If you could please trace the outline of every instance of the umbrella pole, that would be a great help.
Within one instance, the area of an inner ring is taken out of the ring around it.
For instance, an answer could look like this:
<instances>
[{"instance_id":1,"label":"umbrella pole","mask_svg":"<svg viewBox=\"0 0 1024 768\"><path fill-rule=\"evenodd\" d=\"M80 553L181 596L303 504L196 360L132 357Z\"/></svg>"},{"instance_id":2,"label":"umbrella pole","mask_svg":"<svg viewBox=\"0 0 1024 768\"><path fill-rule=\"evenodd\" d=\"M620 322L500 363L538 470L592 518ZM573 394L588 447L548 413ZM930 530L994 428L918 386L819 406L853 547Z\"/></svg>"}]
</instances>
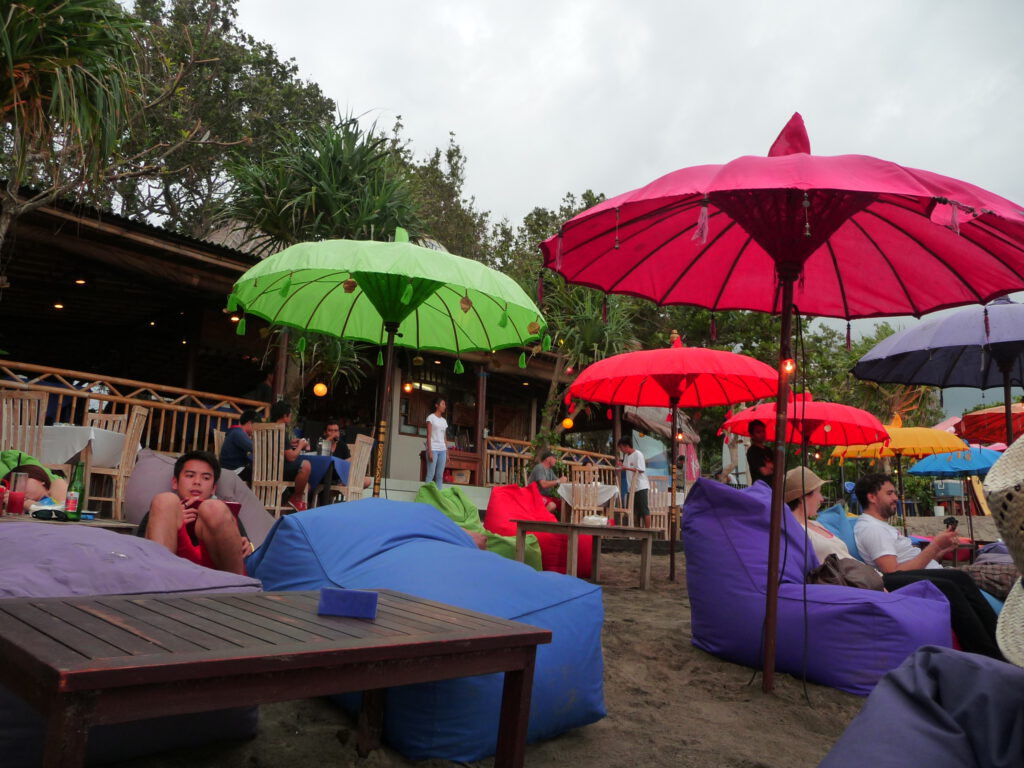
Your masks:
<instances>
[{"instance_id":1,"label":"umbrella pole","mask_svg":"<svg viewBox=\"0 0 1024 768\"><path fill-rule=\"evenodd\" d=\"M392 322L385 322L385 329L387 333L387 341L384 374L385 380L381 398L373 488L372 497L380 497L384 460L386 448L388 423L391 403L391 393L394 363L394 340L398 327L398 323Z\"/></svg>"},{"instance_id":2,"label":"umbrella pole","mask_svg":"<svg viewBox=\"0 0 1024 768\"><path fill-rule=\"evenodd\" d=\"M1006 445L1009 446L1013 443L1013 421L1011 395L1010 365L1003 368L1001 365L1003 379L1004 401L1006 432Z\"/></svg>"},{"instance_id":3,"label":"umbrella pole","mask_svg":"<svg viewBox=\"0 0 1024 768\"><path fill-rule=\"evenodd\" d=\"M767 573L766 607L764 631L764 657L762 687L764 693L773 692L776 646L777 606L779 587L779 555L783 508L783 492L786 456L786 428L789 393L789 373L785 364L791 357L792 312L795 275L790 276L780 275L782 295L782 306L776 411L775 450L775 463L773 477Z\"/></svg>"},{"instance_id":4,"label":"umbrella pole","mask_svg":"<svg viewBox=\"0 0 1024 768\"><path fill-rule=\"evenodd\" d=\"M900 506L899 510L901 514L903 533L904 537L908 535L907 521L907 514L904 496L904 488L901 456L898 452L895 457L896 459L896 469L898 488L898 494Z\"/></svg>"},{"instance_id":5,"label":"umbrella pole","mask_svg":"<svg viewBox=\"0 0 1024 768\"><path fill-rule=\"evenodd\" d=\"M671 413L672 423L672 433L670 437L670 446L669 455L670 459L669 474L670 479L669 544L669 577L671 581L676 581L676 569L675 554L677 537L679 512L676 495L677 491L676 478L677 473L676 462L678 446L676 439L678 432L678 404L673 404Z\"/></svg>"}]
</instances>

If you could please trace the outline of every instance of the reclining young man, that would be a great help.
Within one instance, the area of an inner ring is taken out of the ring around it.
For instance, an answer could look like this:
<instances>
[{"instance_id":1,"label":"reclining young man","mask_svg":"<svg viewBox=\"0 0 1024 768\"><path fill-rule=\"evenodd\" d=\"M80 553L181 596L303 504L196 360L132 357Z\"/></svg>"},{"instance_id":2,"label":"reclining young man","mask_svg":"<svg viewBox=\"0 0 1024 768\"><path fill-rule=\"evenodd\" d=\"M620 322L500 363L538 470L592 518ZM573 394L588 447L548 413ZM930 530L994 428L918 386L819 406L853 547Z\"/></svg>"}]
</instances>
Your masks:
<instances>
[{"instance_id":1,"label":"reclining young man","mask_svg":"<svg viewBox=\"0 0 1024 768\"><path fill-rule=\"evenodd\" d=\"M145 533L145 538L159 543L175 554L198 564L219 570L245 575L244 558L251 550L248 540L241 534L237 520L225 503L214 496L220 473L219 463L211 453L204 451L191 451L180 456L175 464L171 491L158 493L151 502Z\"/></svg>"}]
</instances>

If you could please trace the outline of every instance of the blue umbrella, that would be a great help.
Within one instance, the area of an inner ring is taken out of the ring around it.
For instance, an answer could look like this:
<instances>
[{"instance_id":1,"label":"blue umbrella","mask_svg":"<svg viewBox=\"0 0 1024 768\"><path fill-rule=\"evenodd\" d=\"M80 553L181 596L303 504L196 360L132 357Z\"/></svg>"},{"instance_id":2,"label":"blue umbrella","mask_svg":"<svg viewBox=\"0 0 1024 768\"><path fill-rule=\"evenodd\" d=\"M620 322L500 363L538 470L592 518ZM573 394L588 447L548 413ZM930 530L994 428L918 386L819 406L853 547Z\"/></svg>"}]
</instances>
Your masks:
<instances>
[{"instance_id":1,"label":"blue umbrella","mask_svg":"<svg viewBox=\"0 0 1024 768\"><path fill-rule=\"evenodd\" d=\"M1010 389L1013 385L1024 386L1024 306L1004 297L983 306L972 306L951 314L933 318L884 339L858 361L851 371L856 378L883 383L895 383L950 387L990 388L1002 385L1007 412L1006 416L1007 446L1013 442Z\"/></svg>"},{"instance_id":2,"label":"blue umbrella","mask_svg":"<svg viewBox=\"0 0 1024 768\"><path fill-rule=\"evenodd\" d=\"M1002 454L996 451L976 446L972 446L969 452L964 452L952 454L936 454L925 458L919 461L908 470L910 474L940 477L959 477L971 475L984 476L994 463L999 459Z\"/></svg>"}]
</instances>

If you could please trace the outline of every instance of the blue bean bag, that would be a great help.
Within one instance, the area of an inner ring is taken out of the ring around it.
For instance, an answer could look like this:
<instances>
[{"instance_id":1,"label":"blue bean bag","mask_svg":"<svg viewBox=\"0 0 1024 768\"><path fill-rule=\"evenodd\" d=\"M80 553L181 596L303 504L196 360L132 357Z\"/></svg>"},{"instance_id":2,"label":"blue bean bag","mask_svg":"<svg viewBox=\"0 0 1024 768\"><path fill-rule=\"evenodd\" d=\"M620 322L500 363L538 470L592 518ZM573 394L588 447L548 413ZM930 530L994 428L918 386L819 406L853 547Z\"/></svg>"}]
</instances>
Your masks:
<instances>
[{"instance_id":1,"label":"blue bean bag","mask_svg":"<svg viewBox=\"0 0 1024 768\"><path fill-rule=\"evenodd\" d=\"M279 519L260 549L246 561L249 574L261 580L266 590L306 590L326 587L387 588L552 630L553 643L538 646L528 736L531 743L604 718L602 638L603 607L600 587L564 575L540 571L477 548L469 536L437 509L427 504L368 499L309 510ZM385 710L384 739L410 759L440 758L460 762L475 762L495 753L503 675L486 675L390 689ZM341 697L347 706L354 706L353 697Z\"/></svg>"},{"instance_id":2,"label":"blue bean bag","mask_svg":"<svg viewBox=\"0 0 1024 768\"><path fill-rule=\"evenodd\" d=\"M776 668L808 680L866 696L884 674L897 666L920 645L951 646L949 606L940 591L928 582L917 582L892 593L835 586L804 584L804 574L819 564L800 526L785 507L779 556L781 578L778 607ZM742 490L701 478L692 489L685 502L682 525L694 645L724 659L752 667L761 667L771 492L763 482Z\"/></svg>"}]
</instances>

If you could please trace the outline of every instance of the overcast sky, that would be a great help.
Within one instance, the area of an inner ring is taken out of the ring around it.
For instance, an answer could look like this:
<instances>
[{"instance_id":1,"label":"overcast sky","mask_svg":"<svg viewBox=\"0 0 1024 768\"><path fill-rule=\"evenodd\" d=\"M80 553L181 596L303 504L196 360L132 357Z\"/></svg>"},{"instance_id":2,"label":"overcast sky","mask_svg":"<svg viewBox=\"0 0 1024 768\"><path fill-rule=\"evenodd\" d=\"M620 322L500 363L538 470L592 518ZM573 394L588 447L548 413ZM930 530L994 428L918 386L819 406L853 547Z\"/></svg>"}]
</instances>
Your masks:
<instances>
[{"instance_id":1,"label":"overcast sky","mask_svg":"<svg viewBox=\"0 0 1024 768\"><path fill-rule=\"evenodd\" d=\"M745 153L763 155L794 110L804 115L814 154L868 154L968 181L1024 204L1021 140L1024 121L1024 1L980 0L968 4L943 0L777 1L520 0L516 3L385 0L375 3L340 0L239 0L239 26L257 38L271 43L282 57L295 59L304 78L315 80L342 110L370 116L389 129L397 114L420 156L445 143L451 130L468 158L467 190L479 208L517 224L533 206L556 207L564 194L591 189L613 197L683 166L724 162Z\"/></svg>"}]
</instances>

